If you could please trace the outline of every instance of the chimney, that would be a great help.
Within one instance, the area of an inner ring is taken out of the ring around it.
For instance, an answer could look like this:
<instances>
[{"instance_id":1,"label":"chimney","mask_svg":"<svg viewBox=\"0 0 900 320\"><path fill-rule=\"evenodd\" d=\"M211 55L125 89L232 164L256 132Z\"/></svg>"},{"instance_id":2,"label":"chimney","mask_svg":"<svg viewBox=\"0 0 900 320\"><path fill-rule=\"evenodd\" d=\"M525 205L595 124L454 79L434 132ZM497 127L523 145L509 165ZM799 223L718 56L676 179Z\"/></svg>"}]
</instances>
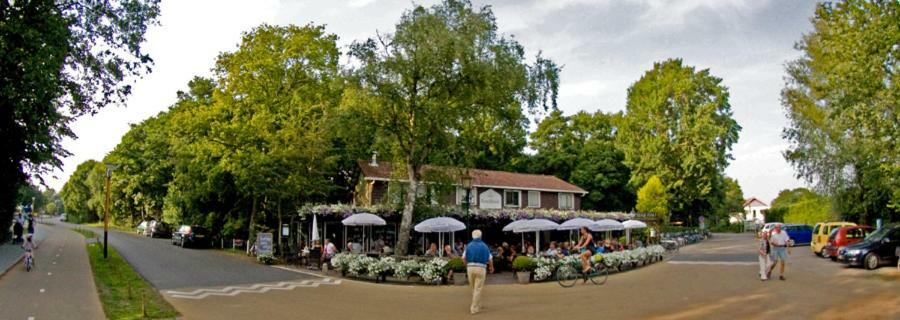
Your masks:
<instances>
[{"instance_id":1,"label":"chimney","mask_svg":"<svg viewBox=\"0 0 900 320\"><path fill-rule=\"evenodd\" d=\"M371 166L376 167L378 166L377 159L377 151L373 151L371 160L370 165Z\"/></svg>"}]
</instances>

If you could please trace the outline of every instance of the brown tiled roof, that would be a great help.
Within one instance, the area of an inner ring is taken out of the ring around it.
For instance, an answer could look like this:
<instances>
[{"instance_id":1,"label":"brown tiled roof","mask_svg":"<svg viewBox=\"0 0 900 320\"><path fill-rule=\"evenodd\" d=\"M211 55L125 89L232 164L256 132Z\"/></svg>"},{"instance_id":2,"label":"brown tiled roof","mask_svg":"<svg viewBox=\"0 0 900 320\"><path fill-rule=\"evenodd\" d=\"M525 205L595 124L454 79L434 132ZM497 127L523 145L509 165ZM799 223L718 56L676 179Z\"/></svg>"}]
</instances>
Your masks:
<instances>
[{"instance_id":1,"label":"brown tiled roof","mask_svg":"<svg viewBox=\"0 0 900 320\"><path fill-rule=\"evenodd\" d=\"M755 201L763 205L764 206L768 207L768 204L754 197L752 197L750 198L745 200L744 207L745 207L751 204Z\"/></svg>"},{"instance_id":2,"label":"brown tiled roof","mask_svg":"<svg viewBox=\"0 0 900 320\"><path fill-rule=\"evenodd\" d=\"M472 178L472 185L480 187L492 187L513 189L551 191L558 191L578 193L588 193L584 189L551 175L530 174L478 169L469 169L468 172ZM371 165L369 161L362 160L358 160L358 164L365 178L371 180L387 180L392 179L391 173L392 167L391 163L382 162L378 162L376 166ZM425 166L422 171L441 170L445 170L450 173L458 170L446 167L434 166ZM398 179L402 181L406 179Z\"/></svg>"}]
</instances>

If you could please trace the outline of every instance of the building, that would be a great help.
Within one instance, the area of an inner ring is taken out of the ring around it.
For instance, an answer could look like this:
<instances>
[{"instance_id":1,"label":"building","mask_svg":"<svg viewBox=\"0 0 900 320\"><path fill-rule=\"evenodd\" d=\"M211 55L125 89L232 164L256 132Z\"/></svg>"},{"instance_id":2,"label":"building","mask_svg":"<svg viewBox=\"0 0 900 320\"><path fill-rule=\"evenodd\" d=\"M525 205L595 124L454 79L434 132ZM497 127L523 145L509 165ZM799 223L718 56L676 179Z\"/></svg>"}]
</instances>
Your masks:
<instances>
[{"instance_id":1,"label":"building","mask_svg":"<svg viewBox=\"0 0 900 320\"><path fill-rule=\"evenodd\" d=\"M743 208L743 212L742 221L750 221L759 224L765 223L765 214L770 207L770 206L755 197L750 198L745 200ZM732 217L732 223L737 222L735 217Z\"/></svg>"},{"instance_id":2,"label":"building","mask_svg":"<svg viewBox=\"0 0 900 320\"><path fill-rule=\"evenodd\" d=\"M486 209L523 208L573 210L580 210L582 197L588 192L578 187L554 176L474 169L463 169L433 166L425 166L422 170L424 176L438 176L438 179L423 179L419 194L420 197L428 197L433 204L448 205L465 205L468 190L469 202L472 208ZM408 183L406 179L393 175L392 164L383 162L358 160L361 176L354 200L354 204L360 206L369 206L388 203L392 201L401 202L400 192L391 191L392 184L401 183ZM446 181L444 184L433 181Z\"/></svg>"}]
</instances>

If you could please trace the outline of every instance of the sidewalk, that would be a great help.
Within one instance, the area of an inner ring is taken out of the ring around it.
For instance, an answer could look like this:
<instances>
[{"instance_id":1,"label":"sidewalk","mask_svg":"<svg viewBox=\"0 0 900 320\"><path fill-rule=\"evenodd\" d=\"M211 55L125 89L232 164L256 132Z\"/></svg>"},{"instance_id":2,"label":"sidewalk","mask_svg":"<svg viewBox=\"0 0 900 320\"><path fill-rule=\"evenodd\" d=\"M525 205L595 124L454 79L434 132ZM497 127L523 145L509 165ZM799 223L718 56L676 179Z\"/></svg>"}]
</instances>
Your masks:
<instances>
[{"instance_id":1,"label":"sidewalk","mask_svg":"<svg viewBox=\"0 0 900 320\"><path fill-rule=\"evenodd\" d=\"M30 272L25 271L21 263L10 269L0 279L0 318L13 319L104 319L105 315L98 297L83 236L62 227L43 225L38 228L44 232L43 240L35 252L35 269Z\"/></svg>"},{"instance_id":2,"label":"sidewalk","mask_svg":"<svg viewBox=\"0 0 900 320\"><path fill-rule=\"evenodd\" d=\"M0 276L1 278L4 274L24 257L24 251L21 247L21 244L14 245L10 243L5 243L0 246ZM35 225L35 233L33 240L39 247L41 243L46 237L45 228L50 227L47 225L39 223Z\"/></svg>"}]
</instances>

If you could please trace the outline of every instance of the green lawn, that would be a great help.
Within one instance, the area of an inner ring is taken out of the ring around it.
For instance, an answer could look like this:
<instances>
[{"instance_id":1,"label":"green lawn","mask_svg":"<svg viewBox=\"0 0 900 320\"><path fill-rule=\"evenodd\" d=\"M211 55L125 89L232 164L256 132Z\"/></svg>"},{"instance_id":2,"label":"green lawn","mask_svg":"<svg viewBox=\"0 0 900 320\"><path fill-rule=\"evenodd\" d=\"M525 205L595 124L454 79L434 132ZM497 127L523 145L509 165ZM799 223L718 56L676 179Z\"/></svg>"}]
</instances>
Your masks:
<instances>
[{"instance_id":1,"label":"green lawn","mask_svg":"<svg viewBox=\"0 0 900 320\"><path fill-rule=\"evenodd\" d=\"M108 247L108 259L103 258L102 244L90 242L87 246L95 282L102 305L107 318L112 319L151 319L174 318L178 316L178 312L159 295L158 291L148 284L112 247ZM96 238L96 233L81 229L73 230L89 238ZM145 310L147 316L143 315Z\"/></svg>"}]
</instances>

